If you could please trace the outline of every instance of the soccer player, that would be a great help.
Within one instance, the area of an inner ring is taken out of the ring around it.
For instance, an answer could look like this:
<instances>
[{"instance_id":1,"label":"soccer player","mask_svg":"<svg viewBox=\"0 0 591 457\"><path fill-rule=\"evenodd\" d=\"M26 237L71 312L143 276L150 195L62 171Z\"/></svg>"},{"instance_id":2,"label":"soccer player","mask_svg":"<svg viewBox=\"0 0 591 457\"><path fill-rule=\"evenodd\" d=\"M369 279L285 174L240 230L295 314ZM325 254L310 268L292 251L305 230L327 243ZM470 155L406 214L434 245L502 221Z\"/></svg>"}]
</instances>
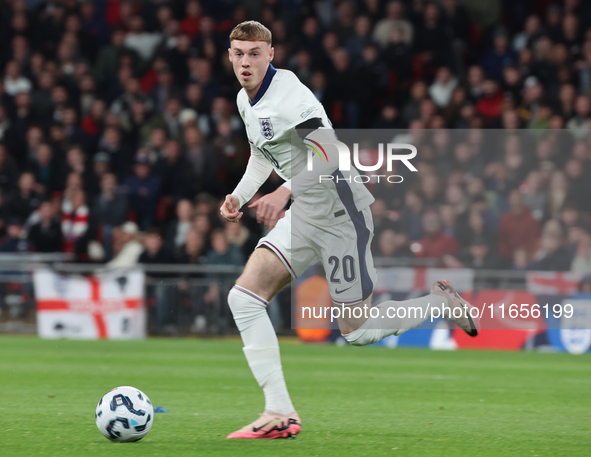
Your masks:
<instances>
[{"instance_id":1,"label":"soccer player","mask_svg":"<svg viewBox=\"0 0 591 457\"><path fill-rule=\"evenodd\" d=\"M267 439L292 437L301 431L301 422L288 393L281 365L278 341L266 309L270 299L310 266L320 261L326 270L333 302L345 308L371 307L371 298L376 279L370 247L373 227L369 205L375 200L365 186L350 179L359 175L354 167L344 171L338 167L338 142L322 105L292 72L274 68L271 64L274 52L271 32L257 21L245 21L231 31L229 55L236 76L242 87L237 96L237 106L246 128L251 154L244 176L231 195L227 195L220 209L221 214L227 221L238 221L242 216L241 207L249 201L273 170L286 182L277 189L249 206L256 209L257 220L272 230L260 240L228 297L228 303L244 344L243 350L254 377L262 388L265 396L265 410L256 421L227 436L231 438ZM438 303L450 311L472 309L447 281L437 281L428 296L400 302L386 301L377 306L381 314L376 317L344 315L337 320L344 339L355 345L372 344L389 335L401 333L419 325L432 315L429 307ZM316 160L317 172L333 177L319 182L316 174L306 175L308 155L304 142L316 147L327 160ZM473 337L478 333L479 322L468 313L460 313L461 317L447 317ZM382 318L386 308L406 311L403 318ZM282 219L278 217L290 198L293 203Z\"/></svg>"}]
</instances>

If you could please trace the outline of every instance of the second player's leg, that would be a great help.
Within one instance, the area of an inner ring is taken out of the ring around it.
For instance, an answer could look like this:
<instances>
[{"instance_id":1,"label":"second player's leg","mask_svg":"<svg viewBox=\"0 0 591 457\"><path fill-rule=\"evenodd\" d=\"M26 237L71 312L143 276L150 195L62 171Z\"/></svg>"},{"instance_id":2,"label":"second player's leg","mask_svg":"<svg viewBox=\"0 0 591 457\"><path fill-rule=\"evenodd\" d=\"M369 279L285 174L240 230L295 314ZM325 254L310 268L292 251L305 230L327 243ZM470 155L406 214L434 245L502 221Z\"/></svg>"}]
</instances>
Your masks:
<instances>
[{"instance_id":1,"label":"second player's leg","mask_svg":"<svg viewBox=\"0 0 591 457\"><path fill-rule=\"evenodd\" d=\"M375 343L388 335L399 335L419 325L432 317L443 317L455 323L470 336L477 336L480 330L479 315L478 310L460 296L448 280L437 280L433 286L430 295L402 301L387 300L373 307L369 301L352 305L348 308L340 308L346 315L339 318L339 327L343 335L351 344L360 346ZM350 315L363 317L350 319Z\"/></svg>"},{"instance_id":2,"label":"second player's leg","mask_svg":"<svg viewBox=\"0 0 591 457\"><path fill-rule=\"evenodd\" d=\"M387 300L372 307L371 296L365 301L345 307L340 307L338 321L339 328L343 336L353 345L363 345L372 344L389 335L399 335L421 324L431 317L430 309L445 300L443 297L432 294L404 301Z\"/></svg>"},{"instance_id":3,"label":"second player's leg","mask_svg":"<svg viewBox=\"0 0 591 457\"><path fill-rule=\"evenodd\" d=\"M432 316L432 308L442 306L450 310L463 307L465 312L458 318L450 314L444 316L456 323L472 337L478 334L479 323L464 314L471 306L462 299L448 282L437 281L429 295L402 301L388 300L372 307L372 293L377 281L377 276L370 247L373 234L373 223L370 212L367 208L362 211L352 215L350 223L344 223L333 227L331 235L324 235L322 258L333 302L339 309L337 321L342 334L352 345L363 345L372 344L389 335L399 335L421 324ZM343 244L342 240L351 240Z\"/></svg>"}]
</instances>

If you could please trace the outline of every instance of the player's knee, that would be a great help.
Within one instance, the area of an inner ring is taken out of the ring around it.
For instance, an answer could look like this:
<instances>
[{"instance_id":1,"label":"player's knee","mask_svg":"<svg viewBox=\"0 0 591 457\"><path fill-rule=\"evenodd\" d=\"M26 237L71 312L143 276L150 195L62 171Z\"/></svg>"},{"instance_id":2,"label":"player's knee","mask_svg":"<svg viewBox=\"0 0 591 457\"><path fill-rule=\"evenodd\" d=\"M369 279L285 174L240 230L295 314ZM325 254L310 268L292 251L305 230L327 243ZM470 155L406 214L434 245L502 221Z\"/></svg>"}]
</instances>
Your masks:
<instances>
[{"instance_id":1,"label":"player's knee","mask_svg":"<svg viewBox=\"0 0 591 457\"><path fill-rule=\"evenodd\" d=\"M230 291L228 295L228 304L235 320L248 319L248 318L257 316L262 313L267 313L266 308L267 302L256 294L243 287L235 286Z\"/></svg>"},{"instance_id":2,"label":"player's knee","mask_svg":"<svg viewBox=\"0 0 591 457\"><path fill-rule=\"evenodd\" d=\"M342 335L351 345L356 346L363 346L376 343L382 339L383 333L380 329L366 328L362 326L352 332Z\"/></svg>"}]
</instances>

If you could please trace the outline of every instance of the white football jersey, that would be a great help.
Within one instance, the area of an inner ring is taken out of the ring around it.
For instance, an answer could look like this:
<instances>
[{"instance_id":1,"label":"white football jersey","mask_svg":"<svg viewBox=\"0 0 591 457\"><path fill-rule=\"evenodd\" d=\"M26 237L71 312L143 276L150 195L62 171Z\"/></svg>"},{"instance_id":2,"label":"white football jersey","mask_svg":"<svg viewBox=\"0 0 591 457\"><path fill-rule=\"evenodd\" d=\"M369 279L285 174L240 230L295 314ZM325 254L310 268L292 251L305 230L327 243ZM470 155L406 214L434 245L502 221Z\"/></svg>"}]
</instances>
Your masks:
<instances>
[{"instance_id":1,"label":"white football jersey","mask_svg":"<svg viewBox=\"0 0 591 457\"><path fill-rule=\"evenodd\" d=\"M309 88L302 84L294 73L288 70L275 69L271 64L255 97L251 103L244 89L237 94L237 107L244 122L252 154L264 158L271 164L278 175L285 180L289 180L305 168L308 160L308 148L298 136L293 134L295 127L309 119L320 118L325 127L332 126L322 105L316 98ZM325 181L315 184L293 200L292 211L297 211L298 215L315 220L318 223L338 223L345 214L362 210L374 201L373 197L363 184L342 182L338 185L330 181ZM358 176L357 170L352 166L350 175Z\"/></svg>"}]
</instances>

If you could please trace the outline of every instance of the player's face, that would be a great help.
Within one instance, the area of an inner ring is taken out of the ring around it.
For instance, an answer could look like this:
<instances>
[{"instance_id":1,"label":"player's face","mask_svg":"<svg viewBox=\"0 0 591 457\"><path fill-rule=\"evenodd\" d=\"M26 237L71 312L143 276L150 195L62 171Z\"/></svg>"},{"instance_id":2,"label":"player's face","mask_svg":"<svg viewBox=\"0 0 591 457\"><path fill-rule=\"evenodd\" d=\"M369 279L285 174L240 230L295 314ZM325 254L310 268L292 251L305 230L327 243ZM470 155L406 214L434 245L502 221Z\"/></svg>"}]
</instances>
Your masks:
<instances>
[{"instance_id":1,"label":"player's face","mask_svg":"<svg viewBox=\"0 0 591 457\"><path fill-rule=\"evenodd\" d=\"M229 52L229 58L232 63L235 74L240 84L248 92L253 92L253 96L258 89L266 73L269 63L273 60L274 50L268 43L261 41L246 41L232 40Z\"/></svg>"}]
</instances>

